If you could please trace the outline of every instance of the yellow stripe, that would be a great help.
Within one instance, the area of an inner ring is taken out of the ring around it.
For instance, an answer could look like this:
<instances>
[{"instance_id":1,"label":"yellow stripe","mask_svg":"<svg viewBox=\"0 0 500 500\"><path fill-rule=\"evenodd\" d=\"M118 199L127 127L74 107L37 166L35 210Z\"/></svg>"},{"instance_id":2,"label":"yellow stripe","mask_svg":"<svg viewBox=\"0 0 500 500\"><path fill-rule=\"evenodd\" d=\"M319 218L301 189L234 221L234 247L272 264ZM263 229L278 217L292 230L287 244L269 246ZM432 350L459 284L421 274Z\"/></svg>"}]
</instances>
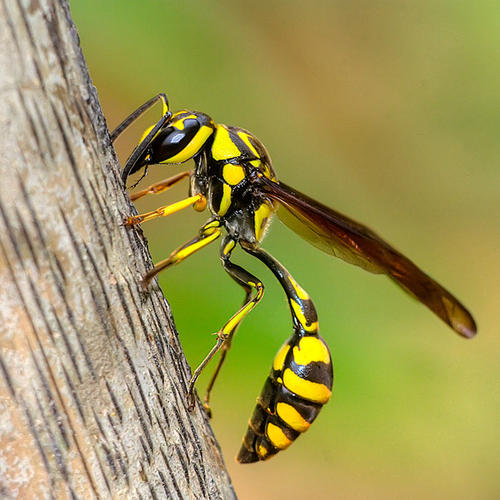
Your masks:
<instances>
[{"instance_id":1,"label":"yellow stripe","mask_svg":"<svg viewBox=\"0 0 500 500\"><path fill-rule=\"evenodd\" d=\"M323 384L310 381L301 378L289 369L285 369L283 377L283 384L288 390L307 400L321 404L325 404L329 399L331 395L331 391Z\"/></svg>"},{"instance_id":2,"label":"yellow stripe","mask_svg":"<svg viewBox=\"0 0 500 500\"><path fill-rule=\"evenodd\" d=\"M172 116L170 120L170 122L172 122L182 114L189 112L188 110L181 110L172 114Z\"/></svg>"},{"instance_id":3,"label":"yellow stripe","mask_svg":"<svg viewBox=\"0 0 500 500\"><path fill-rule=\"evenodd\" d=\"M160 99L162 103L162 110L164 116L169 110L168 104L165 97L163 96L161 96Z\"/></svg>"},{"instance_id":4,"label":"yellow stripe","mask_svg":"<svg viewBox=\"0 0 500 500\"><path fill-rule=\"evenodd\" d=\"M213 221L208 223L203 227L203 230L207 230L205 229L220 227L220 221L216 220Z\"/></svg>"},{"instance_id":5,"label":"yellow stripe","mask_svg":"<svg viewBox=\"0 0 500 500\"><path fill-rule=\"evenodd\" d=\"M186 147L177 154L161 162L162 163L182 163L192 158L202 147L213 132L213 129L204 125L198 130L198 131Z\"/></svg>"},{"instance_id":6,"label":"yellow stripe","mask_svg":"<svg viewBox=\"0 0 500 500\"><path fill-rule=\"evenodd\" d=\"M161 217L168 216L172 214L190 206L202 200L205 197L199 193L198 195L192 196L185 199L163 207L161 207L156 210L142 214L129 218L132 220L138 220L142 223L161 216Z\"/></svg>"},{"instance_id":7,"label":"yellow stripe","mask_svg":"<svg viewBox=\"0 0 500 500\"><path fill-rule=\"evenodd\" d=\"M319 328L319 324L318 321L316 321L312 323L308 326L305 326L305 329L307 332L314 333L318 332Z\"/></svg>"},{"instance_id":8,"label":"yellow stripe","mask_svg":"<svg viewBox=\"0 0 500 500\"><path fill-rule=\"evenodd\" d=\"M303 432L307 430L311 424L305 420L299 412L292 406L286 403L282 402L278 402L276 408L277 413L280 418L288 425L293 429L299 432Z\"/></svg>"},{"instance_id":9,"label":"yellow stripe","mask_svg":"<svg viewBox=\"0 0 500 500\"><path fill-rule=\"evenodd\" d=\"M222 171L223 179L230 185L236 185L240 182L245 178L245 172L243 167L239 165L227 164L223 168L223 173Z\"/></svg>"},{"instance_id":10,"label":"yellow stripe","mask_svg":"<svg viewBox=\"0 0 500 500\"><path fill-rule=\"evenodd\" d=\"M290 274L288 278L299 298L303 300L310 300L310 296L308 294L294 279Z\"/></svg>"},{"instance_id":11,"label":"yellow stripe","mask_svg":"<svg viewBox=\"0 0 500 500\"><path fill-rule=\"evenodd\" d=\"M267 456L269 452L268 451L261 443L258 448L257 453L261 459L265 459Z\"/></svg>"},{"instance_id":12,"label":"yellow stripe","mask_svg":"<svg viewBox=\"0 0 500 500\"><path fill-rule=\"evenodd\" d=\"M232 251L236 244L234 240L230 240L226 245L223 250L223 254L226 255L230 253Z\"/></svg>"},{"instance_id":13,"label":"yellow stripe","mask_svg":"<svg viewBox=\"0 0 500 500\"><path fill-rule=\"evenodd\" d=\"M196 251L218 238L221 234L220 230L215 230L213 233L204 238L181 250L175 254L175 258L177 261L182 260Z\"/></svg>"},{"instance_id":14,"label":"yellow stripe","mask_svg":"<svg viewBox=\"0 0 500 500\"><path fill-rule=\"evenodd\" d=\"M295 362L300 365L306 365L312 362L322 362L326 364L330 364L330 355L327 347L318 337L303 337L300 341L298 345L293 348L293 357Z\"/></svg>"},{"instance_id":15,"label":"yellow stripe","mask_svg":"<svg viewBox=\"0 0 500 500\"><path fill-rule=\"evenodd\" d=\"M244 132L240 131L238 131L237 134L255 155L258 158L260 158L260 156L257 151L251 143L249 139L249 135Z\"/></svg>"},{"instance_id":16,"label":"yellow stripe","mask_svg":"<svg viewBox=\"0 0 500 500\"><path fill-rule=\"evenodd\" d=\"M231 204L231 195L232 191L230 186L224 183L223 184L223 193L219 209L217 213L221 216L225 215L229 208Z\"/></svg>"},{"instance_id":17,"label":"yellow stripe","mask_svg":"<svg viewBox=\"0 0 500 500\"><path fill-rule=\"evenodd\" d=\"M272 210L268 204L264 202L259 207L254 213L255 236L259 242L263 236L264 231L265 227L270 215L272 214Z\"/></svg>"},{"instance_id":18,"label":"yellow stripe","mask_svg":"<svg viewBox=\"0 0 500 500\"><path fill-rule=\"evenodd\" d=\"M222 333L231 333L236 325L252 310L255 303L251 302L245 306L242 310L237 312L222 328Z\"/></svg>"},{"instance_id":19,"label":"yellow stripe","mask_svg":"<svg viewBox=\"0 0 500 500\"><path fill-rule=\"evenodd\" d=\"M282 371L285 359L288 352L290 348L290 344L284 344L280 349L274 359L273 364L273 369L276 371Z\"/></svg>"},{"instance_id":20,"label":"yellow stripe","mask_svg":"<svg viewBox=\"0 0 500 500\"><path fill-rule=\"evenodd\" d=\"M229 133L228 129L223 125L216 125L216 133L214 141L212 147L212 157L216 160L222 160L234 158L241 156L241 152L231 139Z\"/></svg>"},{"instance_id":21,"label":"yellow stripe","mask_svg":"<svg viewBox=\"0 0 500 500\"><path fill-rule=\"evenodd\" d=\"M139 144L143 142L143 141L149 133L154 127L156 125L151 125L153 126L148 127L143 133L139 141Z\"/></svg>"},{"instance_id":22,"label":"yellow stripe","mask_svg":"<svg viewBox=\"0 0 500 500\"><path fill-rule=\"evenodd\" d=\"M221 332L225 334L229 334L237 325L255 306L260 300L263 294L263 289L261 284L259 282L256 296L243 308L234 315L222 328Z\"/></svg>"},{"instance_id":23,"label":"yellow stripe","mask_svg":"<svg viewBox=\"0 0 500 500\"><path fill-rule=\"evenodd\" d=\"M295 314L297 318L303 327L307 332L316 332L318 329L318 321L312 323L308 326L304 313L300 305L294 299L290 299L290 303Z\"/></svg>"},{"instance_id":24,"label":"yellow stripe","mask_svg":"<svg viewBox=\"0 0 500 500\"><path fill-rule=\"evenodd\" d=\"M262 283L260 281L258 282L248 281L247 284L251 286L256 288L258 287L262 287Z\"/></svg>"},{"instance_id":25,"label":"yellow stripe","mask_svg":"<svg viewBox=\"0 0 500 500\"><path fill-rule=\"evenodd\" d=\"M184 122L185 120L194 118L194 119L198 118L195 116L197 115L191 114L190 115L183 117L176 121L171 121L169 124L169 125L178 129L179 130L184 130L185 126Z\"/></svg>"},{"instance_id":26,"label":"yellow stripe","mask_svg":"<svg viewBox=\"0 0 500 500\"><path fill-rule=\"evenodd\" d=\"M266 435L267 437L275 447L281 450L287 448L293 442L283 433L282 429L270 422L266 425Z\"/></svg>"},{"instance_id":27,"label":"yellow stripe","mask_svg":"<svg viewBox=\"0 0 500 500\"><path fill-rule=\"evenodd\" d=\"M260 170L264 172L265 177L270 178L268 179L274 180L276 179L275 175L272 173L269 167L270 166L265 163L262 163Z\"/></svg>"},{"instance_id":28,"label":"yellow stripe","mask_svg":"<svg viewBox=\"0 0 500 500\"><path fill-rule=\"evenodd\" d=\"M178 211L188 207L201 199L204 196L199 194L198 195L192 196L180 201L167 206L162 210L162 216L167 216Z\"/></svg>"}]
</instances>

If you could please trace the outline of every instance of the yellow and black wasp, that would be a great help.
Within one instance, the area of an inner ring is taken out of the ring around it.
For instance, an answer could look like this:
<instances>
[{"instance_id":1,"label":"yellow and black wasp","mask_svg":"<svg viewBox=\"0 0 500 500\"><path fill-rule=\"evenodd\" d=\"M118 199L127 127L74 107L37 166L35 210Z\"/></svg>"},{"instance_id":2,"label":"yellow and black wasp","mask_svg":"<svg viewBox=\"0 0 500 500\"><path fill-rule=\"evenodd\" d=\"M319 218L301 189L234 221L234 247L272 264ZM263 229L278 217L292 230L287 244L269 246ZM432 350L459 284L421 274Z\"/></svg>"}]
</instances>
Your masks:
<instances>
[{"instance_id":1,"label":"yellow and black wasp","mask_svg":"<svg viewBox=\"0 0 500 500\"><path fill-rule=\"evenodd\" d=\"M146 131L125 165L122 176L125 183L129 175L153 164L180 164L192 159L195 164L194 170L183 172L132 195L133 200L150 193L161 193L185 178L190 180L189 198L148 213L127 218L126 224L132 226L160 216L165 216L190 206L201 212L207 208L212 216L202 227L197 236L180 247L146 274L143 283L146 287L159 272L180 261L224 235L220 248L220 256L224 269L245 291L243 306L220 328L215 345L192 375L188 396L192 405L194 385L205 365L221 350L221 355L207 390L205 406L209 412L209 395L239 325L244 318L262 299L264 288L261 280L230 260L237 243L245 251L261 260L278 279L287 296L293 323L293 334L283 345L274 359L270 374L259 397L237 458L240 463L247 463L267 459L287 447L303 432L307 430L331 395L333 380L333 370L329 348L320 336L316 309L308 294L276 259L260 247L274 212L294 231L321 250L374 273L385 274L426 306L463 337L470 338L476 334L476 325L470 313L456 298L403 255L368 228L308 197L278 180L265 147L255 136L242 128L217 124L207 115L201 112L185 110L171 113L165 94L159 94L134 111L111 134L112 142L139 116L159 100L163 104L162 118Z\"/></svg>"}]
</instances>

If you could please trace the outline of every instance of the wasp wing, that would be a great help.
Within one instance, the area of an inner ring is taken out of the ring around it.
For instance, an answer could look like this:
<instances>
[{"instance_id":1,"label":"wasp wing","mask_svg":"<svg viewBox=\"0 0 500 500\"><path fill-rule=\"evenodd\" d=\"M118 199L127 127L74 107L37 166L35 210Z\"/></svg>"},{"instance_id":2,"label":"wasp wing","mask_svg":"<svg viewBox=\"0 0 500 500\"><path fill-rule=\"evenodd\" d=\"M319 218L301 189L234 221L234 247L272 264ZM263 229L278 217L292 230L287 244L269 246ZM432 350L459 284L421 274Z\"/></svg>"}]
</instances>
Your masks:
<instances>
[{"instance_id":1,"label":"wasp wing","mask_svg":"<svg viewBox=\"0 0 500 500\"><path fill-rule=\"evenodd\" d=\"M331 209L281 182L273 181L261 176L260 180L263 191L272 199L279 202L278 217L295 232L321 250L371 272L385 274L425 305L460 335L469 338L476 334L476 325L470 313L452 294L427 275L406 257L365 226Z\"/></svg>"}]
</instances>

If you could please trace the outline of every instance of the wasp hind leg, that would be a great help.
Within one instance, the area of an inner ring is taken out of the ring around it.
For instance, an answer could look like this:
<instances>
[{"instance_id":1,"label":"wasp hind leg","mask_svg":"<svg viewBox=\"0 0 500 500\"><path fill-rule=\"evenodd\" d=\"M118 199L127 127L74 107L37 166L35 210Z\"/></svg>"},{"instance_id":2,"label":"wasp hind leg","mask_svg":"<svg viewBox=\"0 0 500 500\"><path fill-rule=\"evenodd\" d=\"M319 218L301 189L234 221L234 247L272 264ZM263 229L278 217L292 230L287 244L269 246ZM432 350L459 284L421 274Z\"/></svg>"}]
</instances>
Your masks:
<instances>
[{"instance_id":1,"label":"wasp hind leg","mask_svg":"<svg viewBox=\"0 0 500 500\"><path fill-rule=\"evenodd\" d=\"M268 267L278 279L287 296L293 321L294 332L290 339L283 345L274 359L270 374L259 397L237 458L240 463L249 463L267 459L290 445L299 435L307 430L318 414L323 405L329 400L333 383L333 371L331 358L328 347L319 334L317 313L313 303L309 296L278 261L265 251L259 248L242 245L244 250L258 258Z\"/></svg>"},{"instance_id":2,"label":"wasp hind leg","mask_svg":"<svg viewBox=\"0 0 500 500\"><path fill-rule=\"evenodd\" d=\"M236 243L234 239L228 237L223 240L220 249L220 257L224 268L231 278L243 288L245 294L242 306L243 308L250 300L252 292L252 287L248 283L249 274L240 267L233 264L229 259L231 253ZM235 326L226 340L222 345L220 351L220 356L215 369L208 383L203 402L203 405L210 419L212 415L210 405L210 396L216 380L225 361L227 354L231 347L233 338L242 320Z\"/></svg>"},{"instance_id":3,"label":"wasp hind leg","mask_svg":"<svg viewBox=\"0 0 500 500\"><path fill-rule=\"evenodd\" d=\"M227 353L231 346L232 340L241 322L254 308L261 301L264 291L264 287L261 281L256 277L238 265L234 264L230 261L230 256L237 242L232 237L228 236L221 242L221 247L220 256L225 270L245 291L245 300L240 308L226 323L217 334L217 341L213 348L194 372L189 385L189 391L190 409L194 404L194 386L199 375L212 358L220 351L222 352L215 370L209 382L204 400L204 407L210 417L211 411L209 405L210 394L216 379L226 358Z\"/></svg>"}]
</instances>

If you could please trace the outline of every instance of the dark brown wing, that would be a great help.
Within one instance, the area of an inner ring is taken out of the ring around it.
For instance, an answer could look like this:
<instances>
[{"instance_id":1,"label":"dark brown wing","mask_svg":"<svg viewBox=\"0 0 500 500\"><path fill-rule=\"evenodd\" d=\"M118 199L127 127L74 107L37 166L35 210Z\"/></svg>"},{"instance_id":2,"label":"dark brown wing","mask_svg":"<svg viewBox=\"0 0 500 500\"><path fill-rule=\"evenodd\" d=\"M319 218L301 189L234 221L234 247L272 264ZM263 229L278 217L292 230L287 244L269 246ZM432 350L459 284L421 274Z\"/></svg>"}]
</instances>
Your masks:
<instances>
[{"instance_id":1,"label":"dark brown wing","mask_svg":"<svg viewBox=\"0 0 500 500\"><path fill-rule=\"evenodd\" d=\"M282 183L273 181L262 177L259 181L263 190L270 198L279 202L278 217L294 231L315 246L328 253L371 272L386 274L404 289L414 296L462 336L469 338L476 334L476 325L470 313L455 297L421 270L412 262L368 228Z\"/></svg>"}]
</instances>

